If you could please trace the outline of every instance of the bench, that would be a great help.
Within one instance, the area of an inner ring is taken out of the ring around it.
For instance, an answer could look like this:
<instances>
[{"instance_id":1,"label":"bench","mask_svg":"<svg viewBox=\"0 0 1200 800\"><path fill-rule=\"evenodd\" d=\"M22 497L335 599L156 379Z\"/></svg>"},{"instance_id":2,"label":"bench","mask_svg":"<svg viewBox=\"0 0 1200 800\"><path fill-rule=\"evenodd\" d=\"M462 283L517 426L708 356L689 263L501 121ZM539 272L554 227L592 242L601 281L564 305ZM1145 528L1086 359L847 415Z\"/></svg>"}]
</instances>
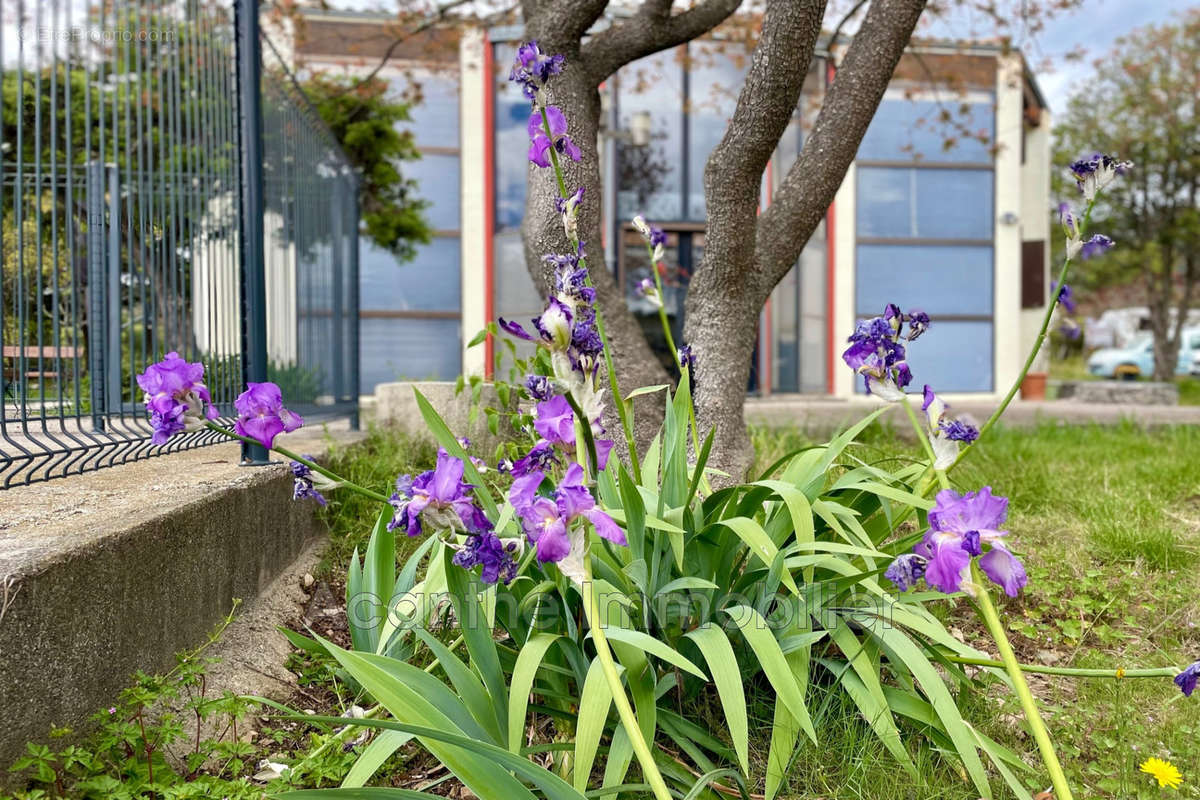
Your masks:
<instances>
[{"instance_id":1,"label":"bench","mask_svg":"<svg viewBox=\"0 0 1200 800\"><path fill-rule=\"evenodd\" d=\"M71 346L3 346L1 355L4 362L3 373L3 380L5 387L5 394L15 399L13 387L18 378L31 379L57 379L60 373L54 369L52 363L48 369L27 369L19 375L19 359L25 357L28 366L37 366L38 360L56 362L61 359L76 359L79 348Z\"/></svg>"}]
</instances>

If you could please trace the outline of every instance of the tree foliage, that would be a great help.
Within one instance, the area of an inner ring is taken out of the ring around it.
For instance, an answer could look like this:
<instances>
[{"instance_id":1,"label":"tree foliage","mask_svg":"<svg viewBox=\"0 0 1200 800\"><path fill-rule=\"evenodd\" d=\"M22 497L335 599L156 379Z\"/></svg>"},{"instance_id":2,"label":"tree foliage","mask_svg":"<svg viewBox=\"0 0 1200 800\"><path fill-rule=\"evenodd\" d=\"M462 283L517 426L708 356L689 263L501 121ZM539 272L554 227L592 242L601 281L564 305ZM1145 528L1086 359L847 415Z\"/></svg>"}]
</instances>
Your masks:
<instances>
[{"instance_id":1,"label":"tree foliage","mask_svg":"<svg viewBox=\"0 0 1200 800\"><path fill-rule=\"evenodd\" d=\"M416 197L417 183L403 175L401 163L421 158L411 132L398 127L410 121L409 104L390 96L388 80L374 77L365 80L319 74L304 83L303 88L361 176L360 194L361 216L366 232L378 245L391 251L402 260L412 259L417 244L430 242L431 231L422 213L429 203Z\"/></svg>"},{"instance_id":2,"label":"tree foliage","mask_svg":"<svg viewBox=\"0 0 1200 800\"><path fill-rule=\"evenodd\" d=\"M1140 284L1145 293L1156 343L1155 374L1159 380L1173 375L1181 328L1195 300L1195 288L1200 272L1200 128L1196 111L1200 100L1200 9L1193 8L1166 25L1141 27L1118 39L1112 51L1096 61L1093 75L1072 99L1057 132L1056 159L1063 168L1072 160L1096 150L1118 154L1136 163L1130 179L1115 182L1094 215L1119 244L1110 256L1089 266L1091 287L1129 283Z\"/></svg>"}]
</instances>

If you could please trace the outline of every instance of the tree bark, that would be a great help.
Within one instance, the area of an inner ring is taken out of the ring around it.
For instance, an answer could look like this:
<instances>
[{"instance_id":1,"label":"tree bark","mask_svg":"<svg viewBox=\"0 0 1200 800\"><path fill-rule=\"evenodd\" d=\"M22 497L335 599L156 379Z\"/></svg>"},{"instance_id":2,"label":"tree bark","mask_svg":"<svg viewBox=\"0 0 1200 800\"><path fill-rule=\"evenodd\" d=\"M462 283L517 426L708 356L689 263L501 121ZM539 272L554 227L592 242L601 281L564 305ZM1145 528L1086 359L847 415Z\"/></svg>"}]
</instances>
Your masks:
<instances>
[{"instance_id":1,"label":"tree bark","mask_svg":"<svg viewBox=\"0 0 1200 800\"><path fill-rule=\"evenodd\" d=\"M526 2L524 6L527 38L538 40L543 52L563 53L567 68L548 85L548 101L562 110L569 124L569 134L582 153L580 162L560 158L568 191L585 186L585 197L578 216L580 238L586 245L591 277L597 293L597 304L604 321L621 391L626 394L638 387L668 383L670 379L650 347L637 320L628 309L623 291L605 265L601 228L601 174L597 143L601 110L598 86L624 64L691 39L715 27L735 10L742 0L709 0L672 17L670 1L646 0L632 19L616 24L582 43L583 36L604 11L608 2L555 2ZM545 254L567 252L569 245L554 203L559 194L552 170L529 166L526 212L522 230L527 267L544 296L553 278L553 267L541 260ZM661 394L636 400L636 439L643 447L656 433L663 414ZM611 433L617 433L617 421L614 415L604 423ZM624 450L622 438L615 436L619 452Z\"/></svg>"},{"instance_id":2,"label":"tree bark","mask_svg":"<svg viewBox=\"0 0 1200 800\"><path fill-rule=\"evenodd\" d=\"M705 167L705 190L708 218L705 257L688 290L685 338L696 352L696 401L701 427L716 429L710 463L740 480L753 460L744 419L745 395L755 342L759 312L773 289L794 265L836 193L864 135L925 4L924 0L878 0L872 3L826 97L811 134L767 209L756 217L762 173L797 104L824 16L825 0L769 0L760 39L732 121Z\"/></svg>"}]
</instances>

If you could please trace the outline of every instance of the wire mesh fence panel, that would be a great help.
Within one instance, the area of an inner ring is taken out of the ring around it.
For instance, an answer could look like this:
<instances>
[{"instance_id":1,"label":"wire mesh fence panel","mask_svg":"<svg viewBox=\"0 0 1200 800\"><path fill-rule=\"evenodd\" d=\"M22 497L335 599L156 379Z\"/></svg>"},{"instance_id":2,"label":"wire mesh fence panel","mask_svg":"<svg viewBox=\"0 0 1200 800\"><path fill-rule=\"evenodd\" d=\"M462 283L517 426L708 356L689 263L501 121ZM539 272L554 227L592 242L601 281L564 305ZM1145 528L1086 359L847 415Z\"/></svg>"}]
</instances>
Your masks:
<instances>
[{"instance_id":1,"label":"wire mesh fence panel","mask_svg":"<svg viewBox=\"0 0 1200 800\"><path fill-rule=\"evenodd\" d=\"M152 445L136 376L171 351L207 365L206 382L222 415L230 415L243 383L244 318L241 293L240 199L242 191L240 105L233 13L228 3L49 0L27 3L3 0L5 34L0 41L0 336L1 340L0 487L58 477L220 441L219 434L201 430L175 436L163 447ZM335 358L325 339L306 351L304 319L332 309L329 303L313 307L301 294L310 283L326 293L351 291L357 230L356 193L323 192L307 185L273 210L280 222L264 241L279 361L273 375L285 390L304 387L313 406L350 411L350 397L339 382L358 359ZM270 83L287 79L290 89L272 102L270 114L292 124L277 131L287 149L310 141L305 181L342 181L353 187L354 177L317 116L279 65L264 80L264 96L275 92ZM309 216L328 219L323 239L312 240L295 211L307 202ZM356 317L339 316L337 329L352 337Z\"/></svg>"}]
</instances>

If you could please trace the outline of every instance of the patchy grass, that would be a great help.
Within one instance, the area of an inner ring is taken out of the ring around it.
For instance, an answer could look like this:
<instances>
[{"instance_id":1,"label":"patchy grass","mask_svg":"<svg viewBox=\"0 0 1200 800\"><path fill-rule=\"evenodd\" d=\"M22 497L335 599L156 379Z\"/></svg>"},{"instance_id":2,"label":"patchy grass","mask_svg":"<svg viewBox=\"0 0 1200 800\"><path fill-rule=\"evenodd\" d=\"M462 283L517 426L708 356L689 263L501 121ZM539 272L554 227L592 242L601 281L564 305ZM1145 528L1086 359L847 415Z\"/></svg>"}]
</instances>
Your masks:
<instances>
[{"instance_id":1,"label":"patchy grass","mask_svg":"<svg viewBox=\"0 0 1200 800\"><path fill-rule=\"evenodd\" d=\"M1132 425L1071 427L1048 424L1032 430L997 429L991 439L966 459L952 478L962 489L990 485L1011 499L1009 528L1030 572L1030 586L1020 598L1001 603L1019 655L1024 661L1090 667L1183 665L1200 656L1200 468L1200 428L1178 427L1144 431ZM1176 797L1200 799L1200 703L1184 699L1169 680L1048 680L1031 678L1078 797L1148 800L1163 794L1137 767L1149 755L1170 760L1185 773ZM822 745L797 750L784 797L796 800L977 800L955 764L928 748L913 749L916 778L901 771L855 712L836 695L814 686L810 698ZM334 455L332 468L366 485L384 491L400 472L416 472L433 466L434 447L388 429L372 429L365 441ZM959 699L968 719L1037 766L1041 761L1021 728L1016 701L997 683ZM354 546L363 547L379 507L343 491L326 513L334 534L325 570L342 571ZM915 444L896 439L905 429L876 424L863 434L857 456L869 461L911 458L920 452ZM782 454L814 443L796 430L752 430L760 470ZM989 649L971 610L961 600L934 610L983 649ZM769 730L772 714L769 696L751 697L752 730ZM753 742L752 750L765 760L766 739ZM997 798L1010 796L997 778Z\"/></svg>"},{"instance_id":2,"label":"patchy grass","mask_svg":"<svg viewBox=\"0 0 1200 800\"><path fill-rule=\"evenodd\" d=\"M953 483L964 489L988 485L1010 498L1009 529L1030 573L1030 585L1020 598L1001 603L1019 656L1029 662L1085 667L1181 666L1200 657L1200 530L1200 428L1182 426L1145 431L1133 425L1071 427L1048 424L1032 430L999 429L953 473ZM1041 700L1077 797L1140 800L1161 797L1163 792L1137 766L1150 755L1170 760L1185 773L1176 796L1200 798L1200 705L1183 697L1169 680L1042 679L1034 676L1030 683ZM888 800L904 798L976 798L955 771L928 752L917 758L920 775L915 783L894 766L850 711L840 717L827 715L820 729L822 751L801 750L792 774L792 797ZM960 699L974 723L1039 766L1036 750L1017 723L1020 708L1009 694L996 685L975 697ZM876 426L865 433L858 456L869 461L913 457L918 447L894 439L894 433ZM794 431L758 429L752 433L762 467L787 451L812 443ZM990 650L967 604L948 600L945 616L980 648Z\"/></svg>"},{"instance_id":3,"label":"patchy grass","mask_svg":"<svg viewBox=\"0 0 1200 800\"><path fill-rule=\"evenodd\" d=\"M362 486L388 495L393 491L397 476L404 473L415 474L433 467L436 459L436 449L432 443L389 428L372 425L363 441L335 450L330 456L328 466L335 473ZM324 578L334 573L344 574L354 549L363 552L374 524L383 509L379 503L350 491L328 492L329 503L321 515L330 527L330 544L319 567ZM403 558L420 543L415 540L407 547L408 540L402 537L397 540L397 556Z\"/></svg>"}]
</instances>

